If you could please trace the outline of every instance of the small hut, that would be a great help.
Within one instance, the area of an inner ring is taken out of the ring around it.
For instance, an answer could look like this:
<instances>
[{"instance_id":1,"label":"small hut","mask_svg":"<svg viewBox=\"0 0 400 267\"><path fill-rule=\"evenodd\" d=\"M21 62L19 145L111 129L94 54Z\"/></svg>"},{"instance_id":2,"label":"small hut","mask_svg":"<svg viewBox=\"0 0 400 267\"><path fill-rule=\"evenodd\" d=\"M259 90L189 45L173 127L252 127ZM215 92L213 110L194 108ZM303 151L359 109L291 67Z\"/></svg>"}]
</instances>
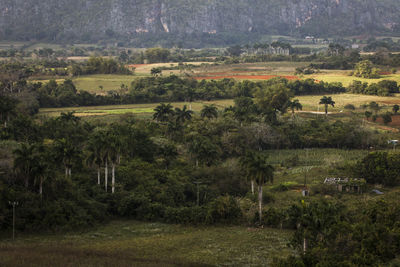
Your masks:
<instances>
[{"instance_id":1,"label":"small hut","mask_svg":"<svg viewBox=\"0 0 400 267\"><path fill-rule=\"evenodd\" d=\"M339 192L344 192L342 191L348 192L363 193L363 189L365 188L366 183L365 179L361 178L325 178L324 184L335 186Z\"/></svg>"}]
</instances>

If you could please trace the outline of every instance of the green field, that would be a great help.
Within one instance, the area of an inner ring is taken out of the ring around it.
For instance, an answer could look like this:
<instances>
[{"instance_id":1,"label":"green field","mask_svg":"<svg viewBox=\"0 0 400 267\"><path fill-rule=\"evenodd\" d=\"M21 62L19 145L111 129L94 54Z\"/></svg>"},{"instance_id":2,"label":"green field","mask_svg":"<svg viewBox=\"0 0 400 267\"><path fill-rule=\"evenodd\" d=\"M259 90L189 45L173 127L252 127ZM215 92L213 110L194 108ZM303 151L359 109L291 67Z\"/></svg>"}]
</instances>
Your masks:
<instances>
[{"instance_id":1,"label":"green field","mask_svg":"<svg viewBox=\"0 0 400 267\"><path fill-rule=\"evenodd\" d=\"M160 103L150 103L148 104L114 105L110 106L73 107L63 108L44 108L40 109L40 115L57 116L63 112L68 112L75 111L77 116L91 116L116 114L133 113L137 114L144 113L153 113L153 109ZM335 107L329 107L329 112L341 112L346 104L353 104L357 109L361 105L374 101L390 109L393 104L400 104L400 96L392 97L385 97L364 95L346 94L338 94L336 95L330 95L336 103ZM323 112L324 108L319 102L321 96L300 96L296 99L299 99L303 106L303 111L318 111ZM233 100L229 99L225 100L204 101L192 102L192 110L196 112L200 111L204 105L214 104L221 110L234 104ZM185 105L189 106L189 103L181 102L170 103L175 107L181 108ZM365 110L359 110L360 112Z\"/></svg>"},{"instance_id":2,"label":"green field","mask_svg":"<svg viewBox=\"0 0 400 267\"><path fill-rule=\"evenodd\" d=\"M39 115L43 115L52 117L58 116L63 112L70 112L75 111L77 116L89 116L104 115L119 114L132 113L136 114L145 113L152 114L154 109L159 103L150 103L148 104L142 104L120 105L101 106L81 107L55 108L46 108L40 109ZM194 112L198 112L202 109L204 105L215 104L219 109L223 109L233 104L233 100L218 100L216 101L210 101L192 102L191 105ZM185 102L174 102L170 105L181 108L185 105L189 106L190 104Z\"/></svg>"},{"instance_id":3,"label":"green field","mask_svg":"<svg viewBox=\"0 0 400 267\"><path fill-rule=\"evenodd\" d=\"M84 233L77 233L53 235L35 235L18 237L16 242L4 240L0 242L0 266L118 266L266 266L275 257L282 258L295 253L286 246L292 233L286 230L250 228L239 226L225 226L195 227L154 223L146 223L134 221L116 221Z\"/></svg>"},{"instance_id":4,"label":"green field","mask_svg":"<svg viewBox=\"0 0 400 267\"><path fill-rule=\"evenodd\" d=\"M122 84L123 84L129 87L131 83L136 77L132 75L114 75L100 74L98 75L91 75L78 77L73 79L74 84L76 85L77 89L99 94L105 94L111 90L116 90L120 89ZM101 85L103 89L100 88Z\"/></svg>"}]
</instances>

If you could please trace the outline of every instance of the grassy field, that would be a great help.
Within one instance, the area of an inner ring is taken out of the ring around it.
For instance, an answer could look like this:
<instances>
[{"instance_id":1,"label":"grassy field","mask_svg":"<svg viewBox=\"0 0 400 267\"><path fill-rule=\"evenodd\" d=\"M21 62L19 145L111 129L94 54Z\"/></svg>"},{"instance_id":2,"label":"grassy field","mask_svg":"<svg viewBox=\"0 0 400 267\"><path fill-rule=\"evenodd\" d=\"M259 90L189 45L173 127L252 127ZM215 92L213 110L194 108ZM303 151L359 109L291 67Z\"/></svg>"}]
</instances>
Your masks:
<instances>
[{"instance_id":1,"label":"grassy field","mask_svg":"<svg viewBox=\"0 0 400 267\"><path fill-rule=\"evenodd\" d=\"M233 226L194 227L156 223L146 223L134 221L115 221L102 227L83 233L76 233L60 235L36 235L19 237L15 243L8 240L0 241L0 266L123 266L267 266L273 257L285 257L295 252L286 247L291 235L290 231L266 228L261 229Z\"/></svg>"},{"instance_id":2,"label":"grassy field","mask_svg":"<svg viewBox=\"0 0 400 267\"><path fill-rule=\"evenodd\" d=\"M123 84L129 87L131 83L136 77L132 75L115 75L99 74L97 75L91 75L78 77L72 80L76 86L78 90L82 90L87 91L92 93L103 94L107 93L107 91L120 89L122 84ZM103 89L100 88L101 85Z\"/></svg>"},{"instance_id":3,"label":"grassy field","mask_svg":"<svg viewBox=\"0 0 400 267\"><path fill-rule=\"evenodd\" d=\"M102 106L80 107L56 108L48 108L40 109L39 115L43 115L52 117L58 116L63 112L76 112L75 115L83 117L84 116L94 116L101 115L120 114L131 113L138 114L145 113L152 114L154 109L159 103L151 103L147 104L142 104L122 105ZM228 100L205 101L193 102L191 103L192 109L194 112L198 112L202 109L204 105L212 104L216 105L219 109L223 109L228 106L233 105L233 100L228 99ZM181 108L185 105L189 106L190 104L185 102L174 102L170 105Z\"/></svg>"},{"instance_id":4,"label":"grassy field","mask_svg":"<svg viewBox=\"0 0 400 267\"><path fill-rule=\"evenodd\" d=\"M387 109L391 109L394 104L400 104L400 97L399 95L392 97L385 97L368 95L346 94L335 94L331 95L326 95L331 97L336 102L334 107L330 106L328 111L337 112L343 111L345 105L349 104L353 104L357 109L363 104L367 104L374 101L383 106L386 106ZM303 96L295 97L300 100L300 101L303 106L303 110L308 111L324 111L324 106L319 104L321 97L313 95L311 96Z\"/></svg>"},{"instance_id":5,"label":"grassy field","mask_svg":"<svg viewBox=\"0 0 400 267\"><path fill-rule=\"evenodd\" d=\"M147 104L118 105L108 106L75 107L61 108L46 108L40 109L40 115L57 116L62 112L68 112L75 111L78 116L91 116L113 114L136 113L134 114L147 113L153 113L153 109L160 103L151 103ZM392 105L396 104L400 104L400 96L390 97L371 96L367 95L343 94L339 94L335 95L329 95L336 103L335 107L329 107L329 112L339 112L343 111L346 104L353 104L357 109L361 105L374 101L386 107L386 109L391 109ZM324 112L324 107L319 104L321 96L300 96L296 99L299 99L303 106L303 111L317 111ZM232 99L225 100L204 101L192 102L192 111L199 112L205 104L214 104L221 110L234 104ZM182 107L190 104L183 102L176 102L171 104L175 107ZM362 112L365 110L359 109L358 111Z\"/></svg>"},{"instance_id":6,"label":"grassy field","mask_svg":"<svg viewBox=\"0 0 400 267\"><path fill-rule=\"evenodd\" d=\"M381 78L377 79L368 79L351 76L348 75L349 71L344 71L337 70L333 71L323 71L322 73L309 75L304 75L303 78L314 78L315 80L327 82L341 82L344 86L348 86L350 84L355 80L356 80L369 83L376 83L382 80L393 80L399 82L400 82L400 74L382 75Z\"/></svg>"}]
</instances>

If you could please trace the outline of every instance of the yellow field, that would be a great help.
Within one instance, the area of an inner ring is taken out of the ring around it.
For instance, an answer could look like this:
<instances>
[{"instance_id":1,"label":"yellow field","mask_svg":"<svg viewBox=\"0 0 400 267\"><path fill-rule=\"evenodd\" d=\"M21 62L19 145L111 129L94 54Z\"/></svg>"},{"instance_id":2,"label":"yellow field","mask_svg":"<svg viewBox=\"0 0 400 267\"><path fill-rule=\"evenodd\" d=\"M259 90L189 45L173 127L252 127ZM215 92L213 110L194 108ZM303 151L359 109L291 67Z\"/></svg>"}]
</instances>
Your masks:
<instances>
[{"instance_id":1,"label":"yellow field","mask_svg":"<svg viewBox=\"0 0 400 267\"><path fill-rule=\"evenodd\" d=\"M365 95L349 94L335 94L333 95L326 95L331 97L336 102L335 107L329 107L329 111L339 112L344 109L344 106L348 104L353 104L357 109L363 104L367 104L374 101L382 106L386 106L387 108L391 108L395 104L400 105L400 94L393 97L385 97ZM323 111L324 107L318 104L322 96L298 96L300 97L295 97L300 100L300 101L303 106L303 110L308 111Z\"/></svg>"},{"instance_id":2,"label":"yellow field","mask_svg":"<svg viewBox=\"0 0 400 267\"><path fill-rule=\"evenodd\" d=\"M330 82L341 82L344 86L348 86L350 84L355 80L356 80L369 83L376 83L382 80L392 80L396 81L400 84L400 74L382 75L383 76L379 79L369 79L361 78L353 76L349 76L348 73L351 71L345 71L335 70L333 71L323 71L322 73L309 75L305 75L301 78L312 78L319 81Z\"/></svg>"}]
</instances>

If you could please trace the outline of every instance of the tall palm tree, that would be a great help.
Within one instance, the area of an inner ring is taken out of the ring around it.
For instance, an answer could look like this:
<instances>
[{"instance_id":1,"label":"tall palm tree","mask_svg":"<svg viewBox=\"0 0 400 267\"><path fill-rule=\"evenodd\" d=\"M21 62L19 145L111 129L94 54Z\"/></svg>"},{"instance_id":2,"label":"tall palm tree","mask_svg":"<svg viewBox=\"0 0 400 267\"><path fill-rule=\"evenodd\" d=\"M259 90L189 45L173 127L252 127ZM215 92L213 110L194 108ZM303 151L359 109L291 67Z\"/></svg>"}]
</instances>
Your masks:
<instances>
[{"instance_id":1,"label":"tall palm tree","mask_svg":"<svg viewBox=\"0 0 400 267\"><path fill-rule=\"evenodd\" d=\"M184 107L182 109L178 108L175 108L175 112L176 120L177 123L183 123L188 120L191 120L192 118L193 111L189 110L187 110L187 106L185 104Z\"/></svg>"},{"instance_id":2,"label":"tall palm tree","mask_svg":"<svg viewBox=\"0 0 400 267\"><path fill-rule=\"evenodd\" d=\"M122 139L121 138L117 132L112 130L109 132L108 139L108 148L107 148L112 169L112 193L116 192L115 191L115 170L116 166L120 161L121 153L123 145Z\"/></svg>"},{"instance_id":3,"label":"tall palm tree","mask_svg":"<svg viewBox=\"0 0 400 267\"><path fill-rule=\"evenodd\" d=\"M170 116L174 115L174 111L172 106L171 104L167 104L163 103L159 105L154 109L155 112L153 116L153 119L158 121L160 122L164 122L168 121Z\"/></svg>"},{"instance_id":4,"label":"tall palm tree","mask_svg":"<svg viewBox=\"0 0 400 267\"><path fill-rule=\"evenodd\" d=\"M328 107L330 104L333 108L335 104L335 100L334 102L331 97L324 96L320 99L320 103L318 104L323 104L325 108L325 114L327 117L328 113Z\"/></svg>"},{"instance_id":5,"label":"tall palm tree","mask_svg":"<svg viewBox=\"0 0 400 267\"><path fill-rule=\"evenodd\" d=\"M63 162L65 169L65 176L67 177L71 177L72 171L72 163L78 153L77 150L73 144L68 140L64 138L55 141L55 150L58 158Z\"/></svg>"},{"instance_id":6,"label":"tall palm tree","mask_svg":"<svg viewBox=\"0 0 400 267\"><path fill-rule=\"evenodd\" d=\"M240 164L243 171L245 172L246 176L247 179L250 180L251 186L251 191L254 196L254 182L255 184L254 178L251 174L251 165L253 162L255 153L250 152L246 152L246 153L240 160Z\"/></svg>"},{"instance_id":7,"label":"tall palm tree","mask_svg":"<svg viewBox=\"0 0 400 267\"><path fill-rule=\"evenodd\" d=\"M295 110L302 110L302 104L298 101L300 100L296 99L292 101L289 101L288 106L289 108L292 112L292 118L294 118L295 112Z\"/></svg>"},{"instance_id":8,"label":"tall palm tree","mask_svg":"<svg viewBox=\"0 0 400 267\"><path fill-rule=\"evenodd\" d=\"M189 102L189 110L192 110L192 102L195 100L196 94L195 90L190 86L189 86L184 89L186 97L188 98L185 100Z\"/></svg>"},{"instance_id":9,"label":"tall palm tree","mask_svg":"<svg viewBox=\"0 0 400 267\"><path fill-rule=\"evenodd\" d=\"M251 159L248 163L248 172L253 178L256 182L258 187L258 197L259 215L259 219L260 225L262 222L262 204L263 190L263 186L268 182L273 182L274 174L274 167L267 163L267 156L262 154L253 152Z\"/></svg>"},{"instance_id":10,"label":"tall palm tree","mask_svg":"<svg viewBox=\"0 0 400 267\"><path fill-rule=\"evenodd\" d=\"M218 111L217 107L213 104L211 105L204 105L202 110L201 111L201 117L204 118L212 119L213 118L217 118L218 116Z\"/></svg>"},{"instance_id":11,"label":"tall palm tree","mask_svg":"<svg viewBox=\"0 0 400 267\"><path fill-rule=\"evenodd\" d=\"M34 150L34 146L28 144L22 143L21 146L13 151L14 157L14 169L24 180L25 187L27 188L29 187L29 183L32 177L33 171L32 167Z\"/></svg>"},{"instance_id":12,"label":"tall palm tree","mask_svg":"<svg viewBox=\"0 0 400 267\"><path fill-rule=\"evenodd\" d=\"M101 181L101 169L102 161L101 150L102 148L101 143L96 140L95 136L89 139L88 144L87 151L88 153L85 161L87 166L90 167L95 166L97 169L97 177L98 185L100 185Z\"/></svg>"},{"instance_id":13,"label":"tall palm tree","mask_svg":"<svg viewBox=\"0 0 400 267\"><path fill-rule=\"evenodd\" d=\"M35 183L39 183L39 193L42 198L43 192L43 186L44 182L48 180L52 175L51 167L50 164L51 160L50 158L50 154L48 150L45 146L41 145L37 145L36 147L35 145L35 152L33 162L33 171L35 178Z\"/></svg>"}]
</instances>

